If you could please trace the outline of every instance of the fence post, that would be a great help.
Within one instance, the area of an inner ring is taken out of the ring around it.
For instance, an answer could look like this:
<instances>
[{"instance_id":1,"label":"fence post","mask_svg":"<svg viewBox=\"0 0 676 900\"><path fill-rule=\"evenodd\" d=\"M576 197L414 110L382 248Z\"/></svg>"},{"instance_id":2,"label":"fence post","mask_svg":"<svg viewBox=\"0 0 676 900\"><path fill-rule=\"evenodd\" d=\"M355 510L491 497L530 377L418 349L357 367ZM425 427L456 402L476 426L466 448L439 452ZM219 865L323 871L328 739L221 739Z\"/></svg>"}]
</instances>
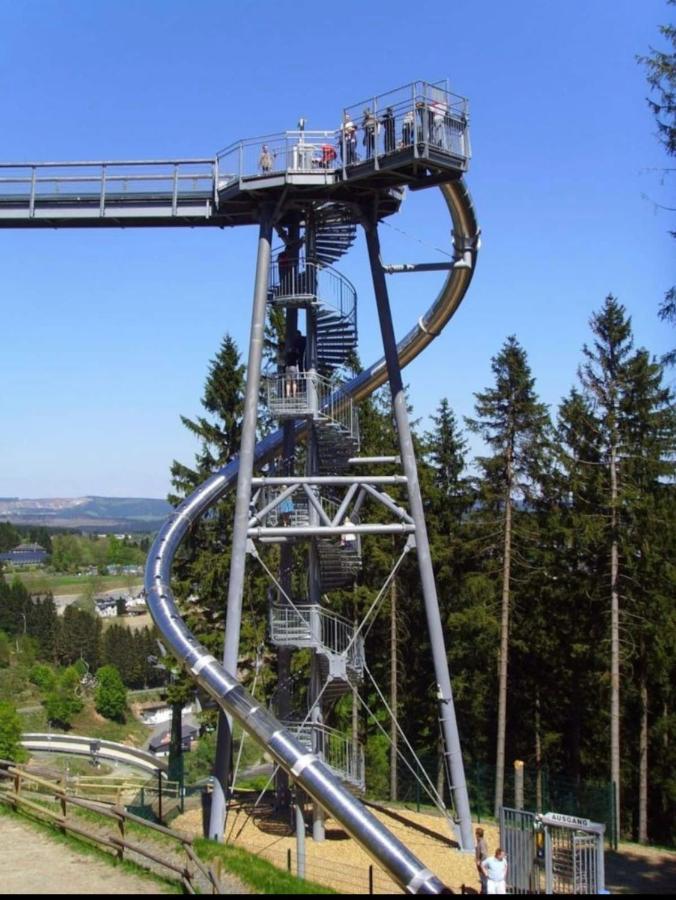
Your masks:
<instances>
[{"instance_id":1,"label":"fence post","mask_svg":"<svg viewBox=\"0 0 676 900\"><path fill-rule=\"evenodd\" d=\"M291 866L291 848L287 848L287 869L290 874L292 869Z\"/></svg>"},{"instance_id":2,"label":"fence post","mask_svg":"<svg viewBox=\"0 0 676 900\"><path fill-rule=\"evenodd\" d=\"M369 893L371 896L374 892L373 864L369 864Z\"/></svg>"},{"instance_id":3,"label":"fence post","mask_svg":"<svg viewBox=\"0 0 676 900\"><path fill-rule=\"evenodd\" d=\"M514 787L515 809L519 810L523 810L524 806L524 762L520 760L514 760Z\"/></svg>"},{"instance_id":4,"label":"fence post","mask_svg":"<svg viewBox=\"0 0 676 900\"><path fill-rule=\"evenodd\" d=\"M19 805L19 796L21 792L22 784L21 773L19 770L15 770L14 781L14 791L15 795L14 802L14 807L15 811L18 811Z\"/></svg>"},{"instance_id":5,"label":"fence post","mask_svg":"<svg viewBox=\"0 0 676 900\"><path fill-rule=\"evenodd\" d=\"M60 798L60 803L62 816L63 820L62 825L62 831L64 835L67 833L67 827L66 823L67 817L67 798L65 788Z\"/></svg>"},{"instance_id":6,"label":"fence post","mask_svg":"<svg viewBox=\"0 0 676 900\"><path fill-rule=\"evenodd\" d=\"M615 783L614 781L609 781L609 801L610 823L610 842L612 850L617 850L618 846L619 836L616 829L616 811L615 806L616 802Z\"/></svg>"},{"instance_id":7,"label":"fence post","mask_svg":"<svg viewBox=\"0 0 676 900\"><path fill-rule=\"evenodd\" d=\"M162 773L160 769L158 769L158 817L161 824L163 820L162 811Z\"/></svg>"},{"instance_id":8,"label":"fence post","mask_svg":"<svg viewBox=\"0 0 676 900\"><path fill-rule=\"evenodd\" d=\"M125 821L124 816L122 811L118 809L116 811L118 814L118 829L121 841L124 842L125 838ZM121 843L117 852L118 857L121 862L124 858L124 843Z\"/></svg>"}]
</instances>

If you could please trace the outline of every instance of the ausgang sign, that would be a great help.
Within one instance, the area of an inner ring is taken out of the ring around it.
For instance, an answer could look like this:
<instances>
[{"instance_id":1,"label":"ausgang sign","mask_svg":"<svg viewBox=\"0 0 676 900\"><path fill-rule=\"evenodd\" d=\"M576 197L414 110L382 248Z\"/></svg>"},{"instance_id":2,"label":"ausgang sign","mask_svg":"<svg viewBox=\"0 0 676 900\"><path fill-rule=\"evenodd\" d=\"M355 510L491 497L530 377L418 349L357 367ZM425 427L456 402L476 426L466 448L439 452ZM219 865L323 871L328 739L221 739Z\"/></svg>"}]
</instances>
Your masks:
<instances>
[{"instance_id":1,"label":"ausgang sign","mask_svg":"<svg viewBox=\"0 0 676 900\"><path fill-rule=\"evenodd\" d=\"M552 812L548 812L542 816L542 820L545 824L560 825L565 827L580 828L590 828L593 824L588 819L562 814Z\"/></svg>"}]
</instances>

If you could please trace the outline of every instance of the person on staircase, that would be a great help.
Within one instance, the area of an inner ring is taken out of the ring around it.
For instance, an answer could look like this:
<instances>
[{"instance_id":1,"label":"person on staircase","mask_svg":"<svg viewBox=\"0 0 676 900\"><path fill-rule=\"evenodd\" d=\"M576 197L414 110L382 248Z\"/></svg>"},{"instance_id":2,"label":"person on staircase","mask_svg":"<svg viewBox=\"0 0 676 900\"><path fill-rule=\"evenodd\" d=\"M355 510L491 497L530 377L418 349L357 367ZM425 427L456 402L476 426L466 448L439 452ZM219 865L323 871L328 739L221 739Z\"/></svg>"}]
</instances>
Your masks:
<instances>
[{"instance_id":1,"label":"person on staircase","mask_svg":"<svg viewBox=\"0 0 676 900\"><path fill-rule=\"evenodd\" d=\"M292 341L292 349L296 351L298 359L299 372L305 372L306 368L305 351L306 353L306 338L300 330L296 330L295 334Z\"/></svg>"}]
</instances>

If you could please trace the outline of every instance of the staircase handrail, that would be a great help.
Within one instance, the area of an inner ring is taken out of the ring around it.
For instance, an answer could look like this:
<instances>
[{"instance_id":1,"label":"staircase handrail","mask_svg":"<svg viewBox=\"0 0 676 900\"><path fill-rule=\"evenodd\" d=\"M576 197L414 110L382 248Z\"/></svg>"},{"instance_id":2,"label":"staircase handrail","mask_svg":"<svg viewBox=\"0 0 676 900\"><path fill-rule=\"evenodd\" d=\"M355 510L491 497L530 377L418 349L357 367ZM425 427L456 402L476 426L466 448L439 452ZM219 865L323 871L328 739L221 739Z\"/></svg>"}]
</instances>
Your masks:
<instances>
[{"instance_id":1,"label":"staircase handrail","mask_svg":"<svg viewBox=\"0 0 676 900\"><path fill-rule=\"evenodd\" d=\"M305 604L290 606L278 604L270 604L270 625L273 638L282 639L284 630L289 631L293 625L299 640L305 640L315 645L319 645L335 655L345 655L350 658L354 657L354 664L358 665L361 657L359 640L354 641L355 626L344 617L317 604ZM313 621L317 621L319 626L319 635L313 635Z\"/></svg>"},{"instance_id":2,"label":"staircase handrail","mask_svg":"<svg viewBox=\"0 0 676 900\"><path fill-rule=\"evenodd\" d=\"M290 269L282 278L279 268L279 259L280 253L271 259L269 278L269 288L275 300L309 296L315 298L321 305L334 310L347 320L356 321L357 292L352 282L345 276L332 266L313 259L300 260L298 267ZM337 300L332 299L330 295L337 296ZM324 288L327 283L332 288Z\"/></svg>"},{"instance_id":3,"label":"staircase handrail","mask_svg":"<svg viewBox=\"0 0 676 900\"><path fill-rule=\"evenodd\" d=\"M273 416L286 416L299 417L307 415L333 422L347 431L355 440L359 441L358 415L351 398L341 390L340 382L326 377L313 370L293 374L265 372L263 376L267 390L267 404Z\"/></svg>"},{"instance_id":4,"label":"staircase handrail","mask_svg":"<svg viewBox=\"0 0 676 900\"><path fill-rule=\"evenodd\" d=\"M336 772L349 781L363 787L365 783L364 772L364 749L362 743L357 741L341 732L322 723L285 721L285 725L308 749L322 754L326 763ZM318 735L320 747L313 746Z\"/></svg>"}]
</instances>

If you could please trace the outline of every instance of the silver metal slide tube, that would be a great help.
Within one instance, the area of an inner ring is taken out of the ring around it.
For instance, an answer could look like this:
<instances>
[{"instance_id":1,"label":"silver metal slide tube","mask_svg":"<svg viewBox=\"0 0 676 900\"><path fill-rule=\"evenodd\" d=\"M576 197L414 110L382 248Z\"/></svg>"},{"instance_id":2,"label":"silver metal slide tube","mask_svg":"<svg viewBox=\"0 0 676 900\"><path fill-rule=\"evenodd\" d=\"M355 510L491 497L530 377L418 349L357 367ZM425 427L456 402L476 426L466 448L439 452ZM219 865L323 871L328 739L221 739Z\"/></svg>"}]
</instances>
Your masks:
<instances>
[{"instance_id":1,"label":"silver metal slide tube","mask_svg":"<svg viewBox=\"0 0 676 900\"><path fill-rule=\"evenodd\" d=\"M444 890L441 882L344 788L331 772L290 735L282 727L197 640L190 632L179 614L170 586L171 568L176 551L192 524L233 485L237 476L238 463L237 458L212 476L183 502L161 528L148 555L145 578L149 610L156 625L177 658L182 661L201 686L256 739L266 747L299 785L315 798L383 867L404 890L411 893L438 893ZM471 282L477 250L478 229L470 197L463 182L458 181L440 186L453 220L457 260L434 303L418 323L397 345L399 364L403 367L422 351L444 327L459 305ZM356 401L365 398L388 379L384 359L365 370L342 388L342 393ZM255 464L260 465L280 454L283 444L283 433L280 429L255 445ZM295 432L301 437L306 426L301 422Z\"/></svg>"}]
</instances>

